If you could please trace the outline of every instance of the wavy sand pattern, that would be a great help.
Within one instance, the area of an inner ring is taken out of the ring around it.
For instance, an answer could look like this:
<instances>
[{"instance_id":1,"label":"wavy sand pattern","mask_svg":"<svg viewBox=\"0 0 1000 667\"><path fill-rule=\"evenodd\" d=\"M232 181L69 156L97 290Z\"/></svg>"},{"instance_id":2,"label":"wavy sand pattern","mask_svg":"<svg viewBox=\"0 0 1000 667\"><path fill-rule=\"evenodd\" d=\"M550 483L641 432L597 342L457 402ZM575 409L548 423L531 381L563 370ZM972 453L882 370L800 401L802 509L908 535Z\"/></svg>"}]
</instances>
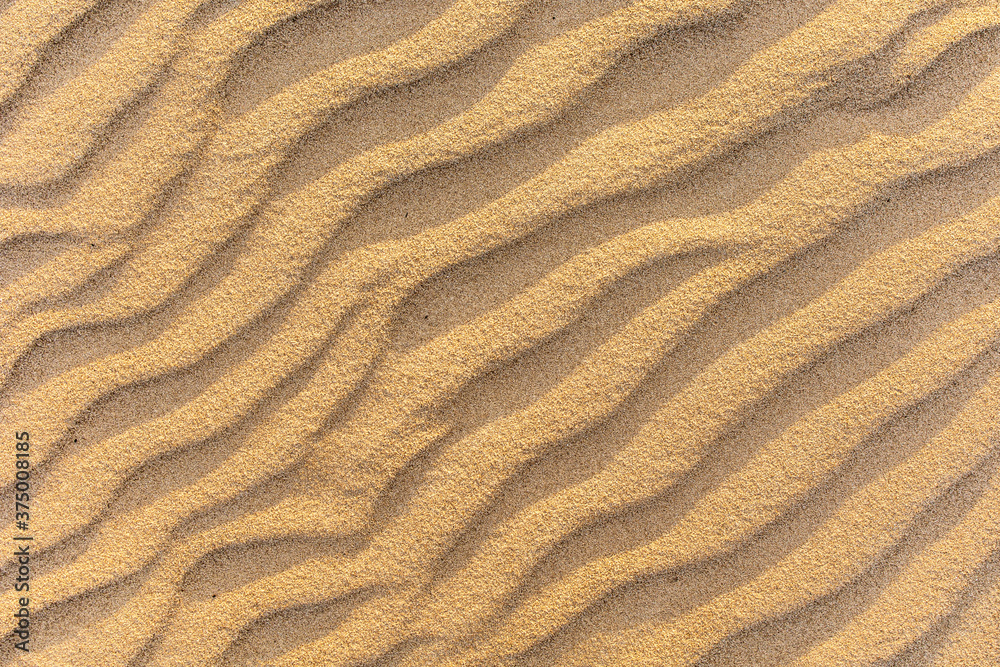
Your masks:
<instances>
[{"instance_id":1,"label":"wavy sand pattern","mask_svg":"<svg viewBox=\"0 0 1000 667\"><path fill-rule=\"evenodd\" d=\"M4 434L30 430L34 481L31 652L13 648L16 557L3 556L1 597L9 628L0 663L33 667L675 665L1000 665L1000 1L981 0L10 0L0 3L0 401ZM14 465L0 466L5 497L14 494ZM18 531L4 501L7 535Z\"/></svg>"}]
</instances>

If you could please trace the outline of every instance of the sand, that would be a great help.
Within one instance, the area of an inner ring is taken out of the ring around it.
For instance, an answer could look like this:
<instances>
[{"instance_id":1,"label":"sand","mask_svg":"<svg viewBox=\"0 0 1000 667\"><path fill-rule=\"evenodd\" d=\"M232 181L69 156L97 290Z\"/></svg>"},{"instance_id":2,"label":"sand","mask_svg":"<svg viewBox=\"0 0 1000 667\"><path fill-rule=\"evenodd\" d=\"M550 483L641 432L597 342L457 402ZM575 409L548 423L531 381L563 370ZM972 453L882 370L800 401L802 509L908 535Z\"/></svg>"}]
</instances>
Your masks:
<instances>
[{"instance_id":1,"label":"sand","mask_svg":"<svg viewBox=\"0 0 1000 667\"><path fill-rule=\"evenodd\" d=\"M30 667L443 666L1000 665L1000 2L977 0L4 0L0 5L0 407L5 558L0 563L0 610L8 622L0 664ZM28 467L29 512L14 505Z\"/></svg>"}]
</instances>

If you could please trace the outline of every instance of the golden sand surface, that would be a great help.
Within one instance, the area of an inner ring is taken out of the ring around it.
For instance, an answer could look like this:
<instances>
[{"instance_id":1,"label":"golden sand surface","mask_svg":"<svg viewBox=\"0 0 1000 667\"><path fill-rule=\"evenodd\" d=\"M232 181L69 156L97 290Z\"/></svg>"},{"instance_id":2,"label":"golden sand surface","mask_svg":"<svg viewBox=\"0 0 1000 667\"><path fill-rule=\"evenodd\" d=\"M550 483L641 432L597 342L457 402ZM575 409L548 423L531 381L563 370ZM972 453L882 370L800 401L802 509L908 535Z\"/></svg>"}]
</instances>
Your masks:
<instances>
[{"instance_id":1,"label":"golden sand surface","mask_svg":"<svg viewBox=\"0 0 1000 667\"><path fill-rule=\"evenodd\" d=\"M510 667L1000 665L1000 0L0 0L0 518L6 527L0 565L1 665L32 667ZM17 554L31 539L28 577ZM27 487L28 512L14 500Z\"/></svg>"}]
</instances>

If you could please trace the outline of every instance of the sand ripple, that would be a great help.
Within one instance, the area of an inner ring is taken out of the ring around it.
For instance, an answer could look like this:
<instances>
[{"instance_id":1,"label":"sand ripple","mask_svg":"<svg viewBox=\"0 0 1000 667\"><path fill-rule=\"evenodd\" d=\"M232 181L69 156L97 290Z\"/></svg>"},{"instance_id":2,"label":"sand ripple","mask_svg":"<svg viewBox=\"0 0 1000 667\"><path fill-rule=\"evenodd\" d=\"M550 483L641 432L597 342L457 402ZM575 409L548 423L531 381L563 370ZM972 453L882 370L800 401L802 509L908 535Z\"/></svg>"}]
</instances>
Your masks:
<instances>
[{"instance_id":1,"label":"sand ripple","mask_svg":"<svg viewBox=\"0 0 1000 667\"><path fill-rule=\"evenodd\" d=\"M0 6L0 422L31 433L36 471L33 651L0 647L3 664L94 667L225 665L985 665L1000 662L1000 457L1000 197L1000 5L994 0L439 0L137 0L119 3L14 0ZM4 556L3 609L16 607L13 557ZM12 493L13 467L1 467L5 490Z\"/></svg>"}]
</instances>

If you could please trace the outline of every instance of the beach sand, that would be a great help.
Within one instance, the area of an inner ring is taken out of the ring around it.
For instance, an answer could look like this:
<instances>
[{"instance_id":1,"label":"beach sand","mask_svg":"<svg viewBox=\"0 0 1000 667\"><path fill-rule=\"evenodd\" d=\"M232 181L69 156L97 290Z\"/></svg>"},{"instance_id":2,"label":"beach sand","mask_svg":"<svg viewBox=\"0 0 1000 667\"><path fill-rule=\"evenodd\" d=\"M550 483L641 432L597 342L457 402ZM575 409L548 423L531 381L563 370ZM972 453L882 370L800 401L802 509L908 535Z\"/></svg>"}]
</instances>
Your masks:
<instances>
[{"instance_id":1,"label":"beach sand","mask_svg":"<svg viewBox=\"0 0 1000 667\"><path fill-rule=\"evenodd\" d=\"M1000 665L1000 1L976 0L4 0L0 6L0 419L5 555L0 565L0 609L7 623L0 664L38 667L437 666L454 667Z\"/></svg>"}]
</instances>

